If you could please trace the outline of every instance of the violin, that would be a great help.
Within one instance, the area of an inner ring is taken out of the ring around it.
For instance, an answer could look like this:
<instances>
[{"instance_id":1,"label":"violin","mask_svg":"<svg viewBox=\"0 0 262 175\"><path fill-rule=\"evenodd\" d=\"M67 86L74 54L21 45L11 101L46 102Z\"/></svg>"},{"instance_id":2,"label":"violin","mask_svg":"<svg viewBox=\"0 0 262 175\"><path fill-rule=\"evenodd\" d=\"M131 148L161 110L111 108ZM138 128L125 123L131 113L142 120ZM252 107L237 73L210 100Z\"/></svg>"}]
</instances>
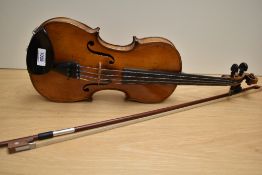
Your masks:
<instances>
[{"instance_id":1,"label":"violin","mask_svg":"<svg viewBox=\"0 0 262 175\"><path fill-rule=\"evenodd\" d=\"M124 92L128 100L146 103L156 103L164 100L171 95L178 85L194 85L217 86L230 86L230 93L241 91L241 83L244 79L248 85L256 84L258 80L255 75L246 73L248 67L247 63L233 64L231 68L231 74L220 77L216 77L192 74L183 73L181 57L174 44L165 38L157 37L151 37L139 39L133 36L133 42L125 46L114 45L103 41L99 35L99 28L93 29L84 24L69 18L60 17L47 20L35 29L27 50L27 58L26 56L27 68L31 81L35 89L43 96L52 101L63 102L71 102L85 100L91 100L94 93L98 91L110 89Z\"/></svg>"}]
</instances>

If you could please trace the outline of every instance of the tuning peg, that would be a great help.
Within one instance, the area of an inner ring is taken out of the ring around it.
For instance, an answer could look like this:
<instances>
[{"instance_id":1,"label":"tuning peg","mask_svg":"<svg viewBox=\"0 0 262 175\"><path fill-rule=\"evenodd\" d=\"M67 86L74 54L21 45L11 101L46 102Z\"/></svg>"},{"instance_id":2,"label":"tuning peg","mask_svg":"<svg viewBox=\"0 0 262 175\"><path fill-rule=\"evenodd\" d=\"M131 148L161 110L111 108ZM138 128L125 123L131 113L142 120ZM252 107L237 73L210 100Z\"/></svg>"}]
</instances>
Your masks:
<instances>
[{"instance_id":1,"label":"tuning peg","mask_svg":"<svg viewBox=\"0 0 262 175\"><path fill-rule=\"evenodd\" d=\"M231 67L231 77L232 77L238 72L239 66L237 64L233 64Z\"/></svg>"},{"instance_id":2,"label":"tuning peg","mask_svg":"<svg viewBox=\"0 0 262 175\"><path fill-rule=\"evenodd\" d=\"M240 64L239 67L239 71L240 69L239 74L240 76L243 75L244 72L248 70L248 66L247 63L244 62Z\"/></svg>"}]
</instances>

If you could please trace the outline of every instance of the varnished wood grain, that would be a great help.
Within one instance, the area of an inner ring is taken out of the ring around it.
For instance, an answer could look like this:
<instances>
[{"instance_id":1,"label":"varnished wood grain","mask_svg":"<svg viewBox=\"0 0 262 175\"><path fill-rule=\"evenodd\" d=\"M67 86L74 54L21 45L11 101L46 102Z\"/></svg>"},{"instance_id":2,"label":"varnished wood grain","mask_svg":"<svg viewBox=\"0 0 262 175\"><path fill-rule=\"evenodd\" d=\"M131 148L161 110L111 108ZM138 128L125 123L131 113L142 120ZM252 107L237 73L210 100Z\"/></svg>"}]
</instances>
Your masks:
<instances>
[{"instance_id":1,"label":"varnished wood grain","mask_svg":"<svg viewBox=\"0 0 262 175\"><path fill-rule=\"evenodd\" d=\"M102 40L99 36L98 29L93 29L83 24L71 19L65 18L54 18L43 23L42 26L45 29L52 44L54 52L55 62L64 62L73 61L83 66L98 68L100 63L102 69L114 69L121 70L125 68L129 68L175 72L181 72L182 66L180 55L174 45L166 39L157 37L140 39L134 38L134 42L129 45L125 46L112 45ZM95 86L90 85L88 92L81 90L86 84L90 84L90 81L79 80L75 79L69 81L67 77L53 71L51 71L46 74L40 75L31 74L31 80L36 90L42 95L52 101L67 102L78 101L92 98L93 94L98 91L105 89L116 89L125 93L128 99L141 102L148 103L160 102L170 96L176 87L176 85L154 85L150 84L130 85L122 85L111 83L107 85ZM110 58L92 53L87 48L87 44L90 40L94 42L92 49L98 52L109 54L114 57L114 64L109 64Z\"/></svg>"},{"instance_id":2,"label":"varnished wood grain","mask_svg":"<svg viewBox=\"0 0 262 175\"><path fill-rule=\"evenodd\" d=\"M262 174L262 91L258 92L246 94L208 105L182 112L167 115L164 117L88 136L43 147L33 150L11 155L7 154L6 149L0 149L0 174L86 174L191 174ZM211 87L179 86L174 94L163 103L155 104L143 104L123 100L124 95L120 92L110 91L102 91L95 94L93 102L61 103L50 102L38 94L33 88L26 70L13 70L1 69L0 74L1 89L0 100L0 141L33 134L40 132L74 126L136 113L189 101L226 92L227 87Z\"/></svg>"}]
</instances>

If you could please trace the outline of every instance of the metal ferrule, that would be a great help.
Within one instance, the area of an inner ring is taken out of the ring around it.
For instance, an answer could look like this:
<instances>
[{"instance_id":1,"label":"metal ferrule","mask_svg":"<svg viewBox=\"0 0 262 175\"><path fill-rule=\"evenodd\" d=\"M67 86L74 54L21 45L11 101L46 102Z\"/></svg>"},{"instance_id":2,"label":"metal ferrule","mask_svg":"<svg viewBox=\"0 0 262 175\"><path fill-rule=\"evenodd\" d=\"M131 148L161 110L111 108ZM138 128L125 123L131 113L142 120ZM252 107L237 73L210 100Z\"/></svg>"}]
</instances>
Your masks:
<instances>
[{"instance_id":1,"label":"metal ferrule","mask_svg":"<svg viewBox=\"0 0 262 175\"><path fill-rule=\"evenodd\" d=\"M69 133L74 133L75 132L75 128L68 128L66 129L65 129L53 131L53 135L54 137L62 135L71 134Z\"/></svg>"}]
</instances>

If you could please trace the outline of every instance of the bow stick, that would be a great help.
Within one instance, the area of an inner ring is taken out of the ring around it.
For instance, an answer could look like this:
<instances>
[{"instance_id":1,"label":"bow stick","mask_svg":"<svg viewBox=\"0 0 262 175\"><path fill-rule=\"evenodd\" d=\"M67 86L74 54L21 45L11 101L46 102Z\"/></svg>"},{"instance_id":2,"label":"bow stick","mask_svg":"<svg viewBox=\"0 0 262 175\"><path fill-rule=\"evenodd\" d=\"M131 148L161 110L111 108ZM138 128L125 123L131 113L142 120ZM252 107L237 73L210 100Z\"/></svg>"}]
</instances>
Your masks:
<instances>
[{"instance_id":1,"label":"bow stick","mask_svg":"<svg viewBox=\"0 0 262 175\"><path fill-rule=\"evenodd\" d=\"M32 149L36 148L36 142L34 141L49 139L59 136L91 130L105 127L114 125L142 119L146 120L147 118L150 119L149 117L153 115L159 114L171 111L193 106L211 101L212 101L227 97L242 93L253 89L258 89L262 86L256 85L245 88L243 88L240 92L234 93L231 92L218 95L193 101L172 106L158 109L141 113L131 115L117 118L98 122L84 125L77 126L75 127L58 130L45 132L25 137L15 139L11 140L5 141L0 142L0 147L6 147L7 145L9 153L14 153L18 152Z\"/></svg>"}]
</instances>

